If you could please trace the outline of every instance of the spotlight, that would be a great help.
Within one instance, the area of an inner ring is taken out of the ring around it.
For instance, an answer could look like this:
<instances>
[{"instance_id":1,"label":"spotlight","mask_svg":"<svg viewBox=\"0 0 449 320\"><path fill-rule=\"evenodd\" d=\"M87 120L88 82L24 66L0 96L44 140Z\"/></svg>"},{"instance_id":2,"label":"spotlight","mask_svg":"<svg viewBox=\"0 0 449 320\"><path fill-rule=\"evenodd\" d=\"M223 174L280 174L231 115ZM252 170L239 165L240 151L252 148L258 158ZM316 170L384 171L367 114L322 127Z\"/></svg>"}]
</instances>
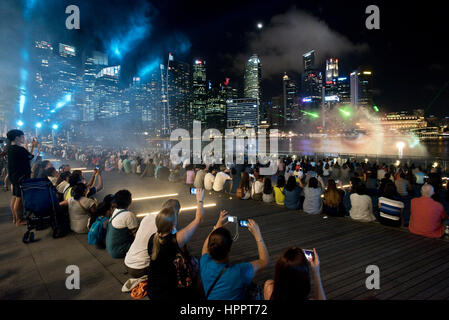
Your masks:
<instances>
[{"instance_id":1,"label":"spotlight","mask_svg":"<svg viewBox=\"0 0 449 320\"><path fill-rule=\"evenodd\" d=\"M38 124L37 122L35 126L37 127L35 128L41 128L42 127L42 123L38 122Z\"/></svg>"},{"instance_id":2,"label":"spotlight","mask_svg":"<svg viewBox=\"0 0 449 320\"><path fill-rule=\"evenodd\" d=\"M19 120L15 123L20 127L22 127L24 124L25 123L21 120Z\"/></svg>"},{"instance_id":3,"label":"spotlight","mask_svg":"<svg viewBox=\"0 0 449 320\"><path fill-rule=\"evenodd\" d=\"M56 124L54 124L52 127L53 130L56 130L60 127Z\"/></svg>"}]
</instances>

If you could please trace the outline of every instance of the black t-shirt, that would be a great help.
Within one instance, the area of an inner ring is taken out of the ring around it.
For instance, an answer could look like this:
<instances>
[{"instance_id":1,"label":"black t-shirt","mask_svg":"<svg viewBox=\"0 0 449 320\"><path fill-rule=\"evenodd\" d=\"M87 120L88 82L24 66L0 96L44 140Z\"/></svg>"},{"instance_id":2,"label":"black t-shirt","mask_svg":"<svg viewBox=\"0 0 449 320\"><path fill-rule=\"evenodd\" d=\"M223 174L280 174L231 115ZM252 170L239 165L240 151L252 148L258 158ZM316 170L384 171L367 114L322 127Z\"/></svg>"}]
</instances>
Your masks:
<instances>
[{"instance_id":1,"label":"black t-shirt","mask_svg":"<svg viewBox=\"0 0 449 320\"><path fill-rule=\"evenodd\" d=\"M169 300L175 298L177 286L177 280L176 269L174 263L175 258L178 251L178 245L176 239L176 234L170 234L164 237L164 243L160 245L160 249L156 260L151 260L149 267L148 284L148 288L149 298L152 300ZM151 259L153 245L153 241L155 234L150 237L148 244L148 253Z\"/></svg>"},{"instance_id":2,"label":"black t-shirt","mask_svg":"<svg viewBox=\"0 0 449 320\"><path fill-rule=\"evenodd\" d=\"M19 183L23 179L29 179L31 175L31 171L30 160L32 160L34 156L31 154L23 147L15 145L8 146L8 171L10 176L11 182L15 183Z\"/></svg>"}]
</instances>

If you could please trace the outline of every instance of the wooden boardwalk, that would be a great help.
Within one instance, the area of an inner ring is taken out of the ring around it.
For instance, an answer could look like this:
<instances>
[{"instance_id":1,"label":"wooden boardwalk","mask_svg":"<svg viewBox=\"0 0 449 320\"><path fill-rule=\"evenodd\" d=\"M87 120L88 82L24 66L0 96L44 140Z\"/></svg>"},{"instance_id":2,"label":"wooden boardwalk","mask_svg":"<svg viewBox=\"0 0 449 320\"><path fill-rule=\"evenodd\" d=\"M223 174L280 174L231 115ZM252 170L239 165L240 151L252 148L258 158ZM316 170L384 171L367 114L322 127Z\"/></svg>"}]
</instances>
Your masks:
<instances>
[{"instance_id":1,"label":"wooden boardwalk","mask_svg":"<svg viewBox=\"0 0 449 320\"><path fill-rule=\"evenodd\" d=\"M363 299L371 296L380 299L449 299L449 241L428 239L410 234L408 230L385 227L377 223L359 223L346 218L324 218L320 215L309 215L296 211L291 211L273 204L232 199L224 195L207 195L204 203L217 203L216 207L206 209L205 219L189 244L192 253L199 257L203 242L217 220L219 209L225 209L239 218L252 218L259 224L270 255L270 264L254 279L260 284L273 277L275 263L283 249L292 246L299 246L303 248L316 248L320 258L323 286L328 299ZM64 238L55 240L48 236L48 231L39 232L40 241L26 246L20 242L24 229L12 226L7 203L10 194L2 193L0 199L0 299L129 299L129 295L120 292L121 285L127 280L122 261L110 258L106 252L88 244L86 235L70 235ZM194 196L190 195L186 185L156 182L149 178L142 179L137 177L112 173L105 176L105 190L98 198L125 188L129 189L135 197L158 194L179 193L178 198L184 208L195 204ZM239 228L239 238L233 245L231 258L232 262L249 261L257 258L256 244L247 229ZM77 264L86 278L81 277L83 288L77 292L65 290L65 275L63 271L68 264ZM377 265L380 270L380 290L368 290L364 283L368 276L365 272L368 265ZM166 198L133 202L132 209L135 213L157 211ZM180 225L184 226L194 218L194 211L181 212ZM230 224L229 229L234 235L236 226Z\"/></svg>"}]
</instances>

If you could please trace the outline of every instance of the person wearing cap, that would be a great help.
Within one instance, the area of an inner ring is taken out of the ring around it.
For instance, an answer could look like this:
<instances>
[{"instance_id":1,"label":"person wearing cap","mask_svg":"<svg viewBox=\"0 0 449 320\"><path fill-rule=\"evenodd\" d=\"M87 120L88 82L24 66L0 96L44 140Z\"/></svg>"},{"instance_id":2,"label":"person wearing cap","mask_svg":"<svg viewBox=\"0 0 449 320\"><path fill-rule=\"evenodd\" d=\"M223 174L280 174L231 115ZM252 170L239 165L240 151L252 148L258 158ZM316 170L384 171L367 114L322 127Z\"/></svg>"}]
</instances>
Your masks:
<instances>
[{"instance_id":1,"label":"person wearing cap","mask_svg":"<svg viewBox=\"0 0 449 320\"><path fill-rule=\"evenodd\" d=\"M27 149L22 146L25 141L24 133L20 130L15 129L10 131L6 134L10 144L8 148L8 167L9 177L13 187L13 194L10 205L13 216L13 223L18 226L26 223L23 217L23 205L20 184L23 181L31 178L31 166L30 162L34 157L33 153L36 146L38 144L36 140L33 140L31 154Z\"/></svg>"}]
</instances>

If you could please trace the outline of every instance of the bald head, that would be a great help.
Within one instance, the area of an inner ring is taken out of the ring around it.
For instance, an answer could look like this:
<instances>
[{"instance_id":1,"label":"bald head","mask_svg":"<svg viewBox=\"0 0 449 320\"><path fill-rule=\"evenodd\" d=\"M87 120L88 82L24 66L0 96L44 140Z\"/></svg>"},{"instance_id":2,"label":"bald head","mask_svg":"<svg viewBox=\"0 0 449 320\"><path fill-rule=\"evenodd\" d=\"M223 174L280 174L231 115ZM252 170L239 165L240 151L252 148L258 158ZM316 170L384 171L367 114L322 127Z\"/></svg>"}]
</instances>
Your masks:
<instances>
[{"instance_id":1,"label":"bald head","mask_svg":"<svg viewBox=\"0 0 449 320\"><path fill-rule=\"evenodd\" d=\"M434 189L432 185L426 183L422 186L421 191L422 196L429 197L431 197L434 193Z\"/></svg>"}]
</instances>

